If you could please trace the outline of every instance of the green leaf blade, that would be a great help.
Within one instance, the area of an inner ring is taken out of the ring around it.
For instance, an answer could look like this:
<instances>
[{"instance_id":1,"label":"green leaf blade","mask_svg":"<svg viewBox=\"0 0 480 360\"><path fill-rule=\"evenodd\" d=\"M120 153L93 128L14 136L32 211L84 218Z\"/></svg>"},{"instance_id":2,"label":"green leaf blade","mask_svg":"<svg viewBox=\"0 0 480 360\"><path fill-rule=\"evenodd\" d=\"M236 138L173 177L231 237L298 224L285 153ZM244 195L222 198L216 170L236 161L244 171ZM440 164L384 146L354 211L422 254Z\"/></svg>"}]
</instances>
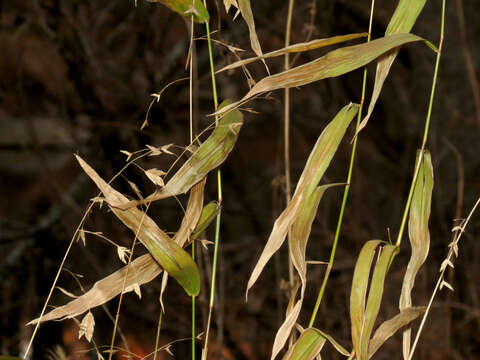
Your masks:
<instances>
[{"instance_id":1,"label":"green leaf blade","mask_svg":"<svg viewBox=\"0 0 480 360\"><path fill-rule=\"evenodd\" d=\"M207 10L201 0L193 0L193 7L192 4L192 0L147 0L150 2L157 3L161 3L168 7L172 10L187 18L193 15L195 22L204 22L209 20L209 14Z\"/></svg>"},{"instance_id":2,"label":"green leaf blade","mask_svg":"<svg viewBox=\"0 0 480 360\"><path fill-rule=\"evenodd\" d=\"M200 288L200 278L197 266L189 254L178 245L164 232L159 228L153 220L137 208L134 207L127 210L123 210L110 206L113 213L134 233L155 259L169 275L176 279L179 283L189 295L198 295ZM76 157L82 168L102 192L108 202L113 201L127 202L127 198L108 184L82 159L77 155Z\"/></svg>"}]
</instances>

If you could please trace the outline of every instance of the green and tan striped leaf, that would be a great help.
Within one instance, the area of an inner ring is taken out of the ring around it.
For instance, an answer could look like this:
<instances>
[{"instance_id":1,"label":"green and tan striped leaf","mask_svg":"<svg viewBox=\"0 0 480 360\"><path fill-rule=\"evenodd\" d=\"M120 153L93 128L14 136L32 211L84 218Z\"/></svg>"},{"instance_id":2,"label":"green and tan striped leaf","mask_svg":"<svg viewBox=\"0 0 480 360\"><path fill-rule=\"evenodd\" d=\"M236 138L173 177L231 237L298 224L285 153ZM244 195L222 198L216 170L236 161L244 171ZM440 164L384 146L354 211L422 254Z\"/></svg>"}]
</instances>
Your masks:
<instances>
[{"instance_id":1,"label":"green and tan striped leaf","mask_svg":"<svg viewBox=\"0 0 480 360\"><path fill-rule=\"evenodd\" d=\"M258 56L242 60L237 61L224 67L216 72L219 73L237 68L259 60L278 56L283 55L287 53L296 53L308 51L324 47L343 42L355 39L362 37L366 37L369 33L357 33L353 34L341 35L328 38L321 39L317 39L307 42L294 44L265 54L262 57Z\"/></svg>"},{"instance_id":2,"label":"green and tan striped leaf","mask_svg":"<svg viewBox=\"0 0 480 360\"><path fill-rule=\"evenodd\" d=\"M414 34L395 34L377 39L370 42L341 48L330 52L326 55L308 63L298 66L277 74L265 77L252 87L248 93L239 101L221 109L216 113L225 113L235 108L254 97L258 95L278 89L296 87L302 86L313 82L332 77L336 77L347 73L362 67L389 51L407 43L423 40Z\"/></svg>"},{"instance_id":3,"label":"green and tan striped leaf","mask_svg":"<svg viewBox=\"0 0 480 360\"><path fill-rule=\"evenodd\" d=\"M399 309L403 310L412 306L411 292L414 286L416 275L425 261L429 253L430 235L428 225L430 215L433 186L433 169L430 152L425 151L422 157L416 181L409 214L409 238L412 252L403 281L401 294L399 304ZM410 350L411 329L406 329L403 334L403 353L404 359L408 359ZM418 150L415 164L417 164L421 155Z\"/></svg>"},{"instance_id":4,"label":"green and tan striped leaf","mask_svg":"<svg viewBox=\"0 0 480 360\"><path fill-rule=\"evenodd\" d=\"M171 178L165 185L144 199L137 201L125 201L121 202L117 200L107 200L111 206L124 210L137 206L188 192L193 186L204 178L209 172L222 164L226 159L233 148L237 140L239 132L243 124L243 116L240 111L236 110L231 112L222 118L213 132ZM227 100L221 104L219 109L231 103Z\"/></svg>"},{"instance_id":5,"label":"green and tan striped leaf","mask_svg":"<svg viewBox=\"0 0 480 360\"><path fill-rule=\"evenodd\" d=\"M357 260L354 272L350 301L350 310L353 346L358 360L366 360L368 355L368 348L375 321L378 315L379 310L383 293L385 278L392 260L398 249L392 245L385 245L381 248L379 257L374 268L372 279L369 285L369 281L372 263L377 249L383 242L379 240L371 240L364 245ZM369 288L367 297L367 290L368 286Z\"/></svg>"},{"instance_id":6,"label":"green and tan striped leaf","mask_svg":"<svg viewBox=\"0 0 480 360\"><path fill-rule=\"evenodd\" d=\"M316 329L312 328L307 328L309 329L305 329L299 338L295 343L291 349L287 352L283 358L283 360L312 360L319 354L323 347L326 341L325 337Z\"/></svg>"},{"instance_id":7,"label":"green and tan striped leaf","mask_svg":"<svg viewBox=\"0 0 480 360\"><path fill-rule=\"evenodd\" d=\"M400 0L385 32L385 36L391 36L395 34L409 33L416 21L426 2L426 0ZM377 65L375 81L374 87L367 114L361 123L357 131L358 132L365 127L371 115L377 101L386 78L393 63L400 49L394 49L380 58Z\"/></svg>"},{"instance_id":8,"label":"green and tan striped leaf","mask_svg":"<svg viewBox=\"0 0 480 360\"><path fill-rule=\"evenodd\" d=\"M271 257L282 245L289 230L297 219L301 212L304 204L304 199L309 197L313 194L331 161L348 127L358 110L358 104L350 104L342 108L332 121L328 124L320 135L308 159L305 167L300 178L291 202L278 218L275 222L271 233L263 251L250 277L247 287L247 295L249 290L257 280L264 267Z\"/></svg>"},{"instance_id":9,"label":"green and tan striped leaf","mask_svg":"<svg viewBox=\"0 0 480 360\"><path fill-rule=\"evenodd\" d=\"M314 328L307 328L302 333L298 340L282 359L285 360L308 360L316 358L319 355L327 339L339 353L345 356L350 356L349 352L342 346L331 336L321 330Z\"/></svg>"}]
</instances>

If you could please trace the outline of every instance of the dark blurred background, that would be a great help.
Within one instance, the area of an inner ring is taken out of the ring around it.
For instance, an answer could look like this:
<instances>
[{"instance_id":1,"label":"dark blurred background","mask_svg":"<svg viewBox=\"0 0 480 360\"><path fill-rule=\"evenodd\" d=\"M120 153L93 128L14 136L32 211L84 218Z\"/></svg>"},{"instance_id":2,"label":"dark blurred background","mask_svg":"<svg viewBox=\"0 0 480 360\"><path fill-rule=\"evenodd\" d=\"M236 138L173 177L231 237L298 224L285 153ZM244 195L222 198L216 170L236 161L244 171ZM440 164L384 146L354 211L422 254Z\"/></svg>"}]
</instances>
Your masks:
<instances>
[{"instance_id":1,"label":"dark blurred background","mask_svg":"<svg viewBox=\"0 0 480 360\"><path fill-rule=\"evenodd\" d=\"M0 354L21 354L34 329L23 325L39 315L64 253L90 199L98 193L72 156L77 152L108 180L126 164L120 150L135 151L150 145L176 144L177 155L188 142L188 80L172 85L151 108L148 127L140 132L152 94L173 81L189 75L185 70L189 37L188 24L182 17L159 4L129 0L92 1L6 0L0 1L0 258ZM252 101L247 105L259 113L245 113L246 121L235 149L223 166L224 196L217 295L210 349L211 359L268 359L274 335L284 316L287 296L281 285L287 278L286 245L270 262L244 304L246 283L276 218L284 207L282 91L275 91L269 98ZM396 235L410 184L416 149L420 146L436 54L421 43L404 46L395 62L369 125L360 135L351 191L335 265L316 324L350 349L348 302L354 263L364 241ZM447 1L446 34L428 146L434 162L435 182L431 219L431 251L414 287L414 305L426 305L438 276L438 269L447 252L455 217L465 217L480 193L480 161L479 154L480 114L475 99L480 51L477 40L480 35L479 4L474 0L463 0L464 26L458 11L461 0ZM419 345L417 359L472 359L480 357L480 252L478 215L474 217L463 237L454 273L447 276L456 291L443 290L436 298ZM360 100L362 71L356 71L340 78L330 79L292 90L292 178L295 183L320 132L337 111L348 102ZM367 31L370 1L347 0L305 1L295 3L292 30L292 43L335 35ZM142 300L132 293L124 296L117 344L143 356L153 350L159 310L159 278L142 287ZM75 243L64 268L84 276L79 281L87 289L99 279L121 267L114 246L89 235L85 246ZM80 352L91 347L83 340L77 340L78 327L73 320L43 324L35 340L34 359L42 359L59 344L73 359L95 358L95 353ZM326 192L313 227L307 254L309 260L328 260L342 194L340 187ZM252 1L257 30L264 52L283 47L288 1ZM162 321L161 345L190 336L190 300L175 282L170 282L165 298L166 314ZM195 123L197 131L211 124L213 107L206 40L196 41ZM228 16L220 2L209 1L214 38L246 50L241 57L251 56L247 27L240 17L233 22L233 10ZM380 321L397 314L401 283L410 253L407 237L389 273ZM101 232L119 244L129 248L133 236L105 208L94 209L84 228ZM441 0L429 1L412 31L438 44ZM183 212L174 199L153 204L150 213L163 230L177 231ZM212 251L197 247L204 287L198 301L198 331L202 331L206 320ZM239 99L249 89L241 69L217 76L220 98ZM94 339L99 346L109 344L113 324L107 313L116 311L118 298L93 311L96 321ZM352 132L351 128L326 175L325 182L342 182L346 178ZM325 268L321 265L309 266L309 283L300 323L306 326ZM373 38L382 36L397 2L390 0L378 2L373 25ZM133 195L125 179L135 182L145 195L154 190L139 170L132 166L114 186ZM394 336L377 355L378 359L401 358L401 335ZM58 285L79 296L82 291L72 275L64 270ZM174 158L168 155L144 160L142 166L166 169ZM236 59L223 46L214 47L217 68ZM190 342L174 343L171 348L177 359L190 358ZM296 60L296 65L319 57L326 49L302 54ZM267 74L261 63L248 66L257 81ZM205 200L216 199L215 177L211 175ZM62 305L70 299L57 290L49 304ZM273 73L282 71L283 57L268 61ZM372 87L375 66L369 66L367 101ZM341 358L330 346L325 347L325 359ZM206 35L203 25L195 25L196 37ZM203 238L214 240L211 228Z\"/></svg>"}]
</instances>

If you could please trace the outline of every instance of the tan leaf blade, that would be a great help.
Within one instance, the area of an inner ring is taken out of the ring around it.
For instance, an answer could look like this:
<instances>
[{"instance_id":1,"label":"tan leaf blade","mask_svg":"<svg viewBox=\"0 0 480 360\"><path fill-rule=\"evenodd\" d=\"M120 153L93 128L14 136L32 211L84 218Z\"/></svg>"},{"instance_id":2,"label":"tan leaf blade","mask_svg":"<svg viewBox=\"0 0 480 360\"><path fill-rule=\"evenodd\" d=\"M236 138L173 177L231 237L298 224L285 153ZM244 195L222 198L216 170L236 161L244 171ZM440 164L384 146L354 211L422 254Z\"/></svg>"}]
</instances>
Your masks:
<instances>
[{"instance_id":1,"label":"tan leaf blade","mask_svg":"<svg viewBox=\"0 0 480 360\"><path fill-rule=\"evenodd\" d=\"M162 188L158 190L143 200L139 201L120 201L110 200L109 204L120 209L128 209L139 205L185 193L201 180L212 170L218 167L225 161L235 144L240 130L243 123L243 116L240 111L236 110L227 114L220 120L218 125L213 132L207 139L192 155ZM227 99L221 104L219 108L226 106L230 103Z\"/></svg>"},{"instance_id":2,"label":"tan leaf blade","mask_svg":"<svg viewBox=\"0 0 480 360\"><path fill-rule=\"evenodd\" d=\"M291 235L291 239L289 243L289 250L292 261L300 277L302 284L306 284L306 275L307 267L305 255L308 239L310 235L312 224L316 216L319 204L324 193L330 187L343 185L345 184L329 184L318 187L310 196L304 198L304 204L302 204L302 209L297 219L292 226Z\"/></svg>"},{"instance_id":3,"label":"tan leaf blade","mask_svg":"<svg viewBox=\"0 0 480 360\"><path fill-rule=\"evenodd\" d=\"M386 36L395 34L408 33L410 32L425 4L427 0L400 0L394 13L390 21L385 34ZM361 131L366 125L371 115L379 96L385 80L394 61L397 55L399 50L395 49L384 56L378 61L376 73L374 88L368 110L367 114L361 123L357 132Z\"/></svg>"},{"instance_id":4,"label":"tan leaf blade","mask_svg":"<svg viewBox=\"0 0 480 360\"><path fill-rule=\"evenodd\" d=\"M236 0L225 0L223 1L226 13L228 13L231 6L238 8L238 4Z\"/></svg>"},{"instance_id":5,"label":"tan leaf blade","mask_svg":"<svg viewBox=\"0 0 480 360\"><path fill-rule=\"evenodd\" d=\"M113 213L129 228L130 228L155 259L169 275L176 279L189 295L197 295L200 290L200 278L197 266L189 254L179 246L164 232L159 228L153 220L136 207L131 208L127 210L121 210L111 206L110 207ZM82 159L78 156L76 156L79 163L84 170L102 192L108 202L126 202L127 198L108 184Z\"/></svg>"},{"instance_id":6,"label":"tan leaf blade","mask_svg":"<svg viewBox=\"0 0 480 360\"><path fill-rule=\"evenodd\" d=\"M231 70L248 64L259 60L279 56L288 53L295 53L313 50L316 49L351 40L367 36L369 33L354 33L356 34L351 34L336 36L328 38L321 39L317 39L307 42L294 44L265 54L262 57L258 56L242 60L237 61L224 67L217 71L217 73L223 72L227 70Z\"/></svg>"},{"instance_id":7,"label":"tan leaf blade","mask_svg":"<svg viewBox=\"0 0 480 360\"><path fill-rule=\"evenodd\" d=\"M123 267L110 275L96 282L91 289L81 296L71 301L65 305L54 309L41 318L42 322L53 320L72 318L107 302L121 293L125 276L127 275L125 288L125 292L134 291L134 283L143 284L148 283L161 273L162 269L150 254L145 254L131 262L131 264ZM27 325L35 324L40 320L37 318L28 323Z\"/></svg>"},{"instance_id":8,"label":"tan leaf blade","mask_svg":"<svg viewBox=\"0 0 480 360\"><path fill-rule=\"evenodd\" d=\"M287 352L283 358L283 360L312 360L319 354L323 347L326 341L325 337L316 329L312 328L309 328L304 330L304 331L299 338L295 343L291 349Z\"/></svg>"},{"instance_id":9,"label":"tan leaf blade","mask_svg":"<svg viewBox=\"0 0 480 360\"><path fill-rule=\"evenodd\" d=\"M306 267L305 254L307 241L311 231L311 227L316 215L319 203L325 191L332 186L344 185L342 184L330 184L318 187L312 194L304 199L302 204L300 213L297 219L292 226L291 237L289 244L289 249L292 261L296 269L300 276L301 282L301 291L300 298L291 312L287 310L288 314L282 325L277 332L273 346L271 359L274 359L285 345L290 333L298 318L303 302L306 285ZM289 306L293 306L293 302L296 297L297 290L290 298Z\"/></svg>"},{"instance_id":10,"label":"tan leaf blade","mask_svg":"<svg viewBox=\"0 0 480 360\"><path fill-rule=\"evenodd\" d=\"M237 0L238 8L241 12L242 16L247 24L249 31L250 40L252 49L257 56L263 56L263 54L258 38L255 28L255 24L251 7L250 0Z\"/></svg>"},{"instance_id":11,"label":"tan leaf blade","mask_svg":"<svg viewBox=\"0 0 480 360\"><path fill-rule=\"evenodd\" d=\"M300 178L291 202L277 219L274 224L273 228L266 245L250 277L247 287L247 295L249 290L253 285L261 273L264 267L271 257L280 247L284 241L288 231L298 217L302 209L303 199L309 197L313 193L324 174L332 159L350 123L358 110L358 104L350 104L342 108L332 121L328 124L320 135L308 159L305 167Z\"/></svg>"},{"instance_id":12,"label":"tan leaf blade","mask_svg":"<svg viewBox=\"0 0 480 360\"><path fill-rule=\"evenodd\" d=\"M369 344L368 356L369 360L383 344L394 334L400 329L408 325L425 312L425 307L410 307L405 309L404 309L398 314L392 318L382 323L375 332Z\"/></svg>"},{"instance_id":13,"label":"tan leaf blade","mask_svg":"<svg viewBox=\"0 0 480 360\"><path fill-rule=\"evenodd\" d=\"M182 247L186 244L189 239L190 234L195 230L203 214L204 190L206 179L205 177L204 179L194 186L191 190L189 199L187 207L180 227L173 239L178 245Z\"/></svg>"},{"instance_id":14,"label":"tan leaf blade","mask_svg":"<svg viewBox=\"0 0 480 360\"><path fill-rule=\"evenodd\" d=\"M297 87L327 78L339 76L360 68L382 55L391 50L407 43L423 40L414 34L395 34L374 40L370 42L341 48L328 53L324 56L305 64L290 69L281 73L265 77L254 86L241 100L226 107L216 113L223 113L239 106L239 105L260 94L283 88Z\"/></svg>"},{"instance_id":15,"label":"tan leaf blade","mask_svg":"<svg viewBox=\"0 0 480 360\"><path fill-rule=\"evenodd\" d=\"M399 305L400 310L406 309L412 305L411 294L414 285L416 276L418 272L428 256L430 241L430 235L428 225L430 215L433 186L433 168L430 153L426 150L420 160L421 161L416 181L409 214L409 236L412 252L403 281ZM408 360L410 349L411 329L406 329L403 334L403 358ZM418 150L415 164L417 164L421 155Z\"/></svg>"},{"instance_id":16,"label":"tan leaf blade","mask_svg":"<svg viewBox=\"0 0 480 360\"><path fill-rule=\"evenodd\" d=\"M185 17L189 17L193 14L195 22L204 22L209 20L209 15L207 10L203 4L201 0L147 0L150 2L157 3L161 3L165 5L174 11ZM191 5L193 1L193 6Z\"/></svg>"},{"instance_id":17,"label":"tan leaf blade","mask_svg":"<svg viewBox=\"0 0 480 360\"><path fill-rule=\"evenodd\" d=\"M291 311L290 311L285 320L277 332L272 349L271 360L275 359L275 358L281 350L287 341L290 335L292 329L295 325L296 321L297 320L301 310L303 299L300 299L295 305Z\"/></svg>"}]
</instances>

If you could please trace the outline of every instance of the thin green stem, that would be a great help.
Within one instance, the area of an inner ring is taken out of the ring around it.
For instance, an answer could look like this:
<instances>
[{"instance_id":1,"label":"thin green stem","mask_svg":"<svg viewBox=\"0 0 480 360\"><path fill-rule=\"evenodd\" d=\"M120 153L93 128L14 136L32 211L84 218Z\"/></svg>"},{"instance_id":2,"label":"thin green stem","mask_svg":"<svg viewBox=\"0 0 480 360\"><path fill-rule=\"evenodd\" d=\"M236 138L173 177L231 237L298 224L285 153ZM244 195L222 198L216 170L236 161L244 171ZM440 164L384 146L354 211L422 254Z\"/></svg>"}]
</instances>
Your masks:
<instances>
[{"instance_id":1,"label":"thin green stem","mask_svg":"<svg viewBox=\"0 0 480 360\"><path fill-rule=\"evenodd\" d=\"M433 77L431 90L425 124L424 131L420 153L423 154L427 142L431 119L431 115L432 111L438 74L439 65L443 46L445 18L445 0L443 0L442 7L442 15L441 22L440 37L435 66ZM420 166L423 157L420 155L416 164L415 170L406 204L404 210L398 236L396 242L396 247L400 246L405 228L413 195L414 189Z\"/></svg>"},{"instance_id":2,"label":"thin green stem","mask_svg":"<svg viewBox=\"0 0 480 360\"><path fill-rule=\"evenodd\" d=\"M202 359L206 359L208 352L208 345L211 321L215 298L216 271L218 258L218 252L220 237L221 211L219 211L216 220L214 255L212 267L212 277L208 318L206 327L206 331L204 347L202 353ZM211 73L212 89L214 104L214 109L217 113L218 105L218 97L216 83L214 64L212 45L209 21L205 21L205 22L209 55L210 69ZM218 203L222 205L222 178L220 168L217 171L217 185ZM219 117L216 114L215 119L216 126L218 126ZM206 0L203 1L205 8L207 8Z\"/></svg>"},{"instance_id":3,"label":"thin green stem","mask_svg":"<svg viewBox=\"0 0 480 360\"><path fill-rule=\"evenodd\" d=\"M335 257L342 225L351 182L357 146L358 136L354 137L346 184L347 183L345 187L340 212L338 218L336 230L328 264L317 298L316 303L309 322L309 327L312 327L315 321L326 287L333 265ZM356 122L356 131L360 124L362 116L362 111L364 103L366 86L367 70L365 67L364 69L362 87L361 100ZM375 0L372 0L371 5L369 25L369 34L366 41L370 43L374 6Z\"/></svg>"}]
</instances>

